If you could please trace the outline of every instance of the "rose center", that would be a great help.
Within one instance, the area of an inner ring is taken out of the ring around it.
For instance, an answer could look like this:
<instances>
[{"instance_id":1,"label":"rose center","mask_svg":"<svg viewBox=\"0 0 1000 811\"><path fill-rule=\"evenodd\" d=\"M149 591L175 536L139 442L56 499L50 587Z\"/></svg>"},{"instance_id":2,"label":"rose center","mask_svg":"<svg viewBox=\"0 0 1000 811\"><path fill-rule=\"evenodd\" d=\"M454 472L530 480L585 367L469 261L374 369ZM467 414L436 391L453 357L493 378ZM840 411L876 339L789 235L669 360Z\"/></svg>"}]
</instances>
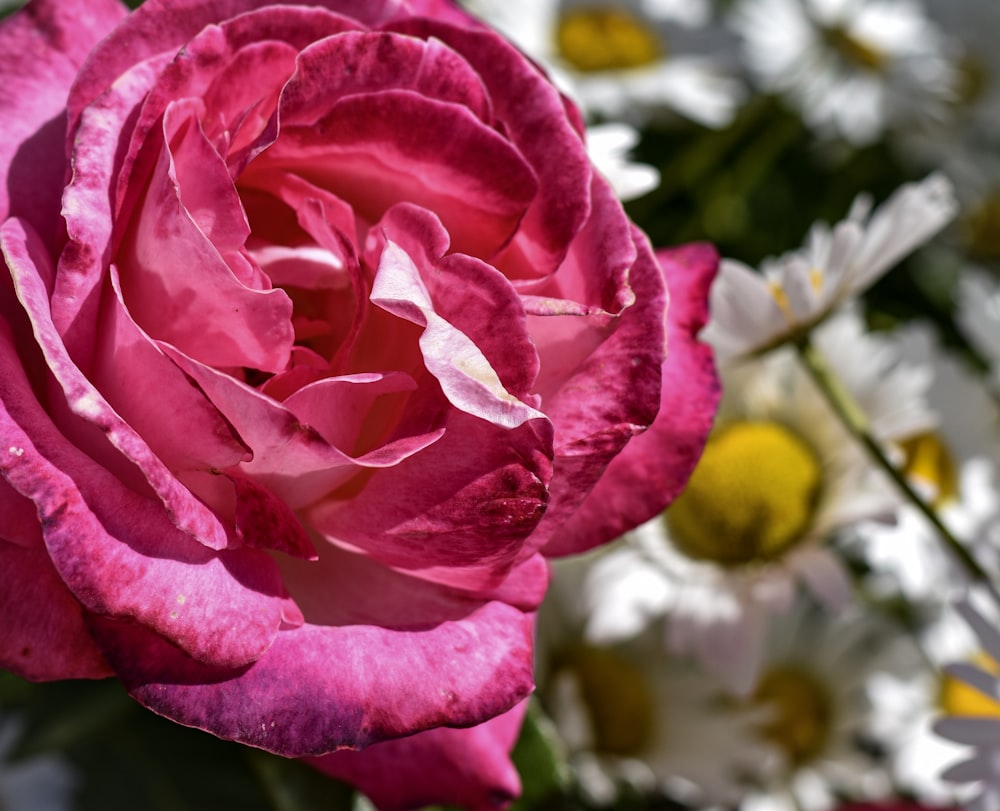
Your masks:
<instances>
[{"instance_id":1,"label":"rose center","mask_svg":"<svg viewBox=\"0 0 1000 811\"><path fill-rule=\"evenodd\" d=\"M925 432L900 442L905 458L904 471L909 477L931 488L934 495L934 505L939 506L956 498L958 493L958 475L955 462L952 455L940 436L932 432Z\"/></svg>"},{"instance_id":2,"label":"rose center","mask_svg":"<svg viewBox=\"0 0 1000 811\"><path fill-rule=\"evenodd\" d=\"M812 673L801 667L793 665L782 665L767 671L762 677L751 699L753 703L768 706L773 710L773 717L759 728L761 736L782 750L793 766L798 766L813 760L823 749L831 732L834 710L832 698L822 682Z\"/></svg>"},{"instance_id":3,"label":"rose center","mask_svg":"<svg viewBox=\"0 0 1000 811\"><path fill-rule=\"evenodd\" d=\"M1000 702L982 693L966 683L952 676L941 674L938 702L942 710L948 715L983 717L1000 717ZM986 654L981 652L973 657L973 662L985 670L1000 677L1000 666Z\"/></svg>"},{"instance_id":4,"label":"rose center","mask_svg":"<svg viewBox=\"0 0 1000 811\"><path fill-rule=\"evenodd\" d=\"M682 552L692 558L733 566L774 558L799 541L810 525L818 499L822 481L821 466L813 450L786 427L776 422L735 422L721 429L711 438L687 487L666 513L671 538Z\"/></svg>"},{"instance_id":5,"label":"rose center","mask_svg":"<svg viewBox=\"0 0 1000 811\"><path fill-rule=\"evenodd\" d=\"M642 22L623 9L595 7L569 10L560 18L556 32L556 45L561 56L576 69L583 72L591 72L640 67L654 62L661 57L661 45L658 37Z\"/></svg>"},{"instance_id":6,"label":"rose center","mask_svg":"<svg viewBox=\"0 0 1000 811\"><path fill-rule=\"evenodd\" d=\"M639 754L647 748L652 738L654 701L646 680L639 668L620 655L610 650L588 646L579 646L561 657L557 664L557 671L569 675L575 680L594 739L593 747L597 752L626 756Z\"/></svg>"}]
</instances>

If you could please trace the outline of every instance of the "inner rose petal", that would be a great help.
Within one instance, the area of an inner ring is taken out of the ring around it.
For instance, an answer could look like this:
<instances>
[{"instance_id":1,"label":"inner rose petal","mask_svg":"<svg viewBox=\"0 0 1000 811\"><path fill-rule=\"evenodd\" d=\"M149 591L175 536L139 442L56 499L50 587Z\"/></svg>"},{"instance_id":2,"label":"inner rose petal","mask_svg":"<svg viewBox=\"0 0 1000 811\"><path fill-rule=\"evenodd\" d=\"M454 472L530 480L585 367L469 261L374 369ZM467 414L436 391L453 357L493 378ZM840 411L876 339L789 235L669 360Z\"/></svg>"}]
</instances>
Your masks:
<instances>
[{"instance_id":1,"label":"inner rose petal","mask_svg":"<svg viewBox=\"0 0 1000 811\"><path fill-rule=\"evenodd\" d=\"M369 228L394 204L407 201L435 212L451 235L454 250L486 258L495 255L513 235L538 188L534 172L509 142L463 107L422 97L410 91L388 91L342 98L329 108L327 114L309 127L285 127L275 143L248 166L246 174L251 183L256 170L279 168L296 173L350 203L356 214Z\"/></svg>"},{"instance_id":2,"label":"inner rose petal","mask_svg":"<svg viewBox=\"0 0 1000 811\"><path fill-rule=\"evenodd\" d=\"M224 163L205 137L197 121L197 105L181 103L169 107L163 125L165 145L130 230L123 242L119 261L124 298L137 322L153 337L170 343L203 363L223 367L247 367L270 372L280 371L287 364L294 336L291 325L292 302L284 292L270 289L268 278L238 253L248 231L239 200Z\"/></svg>"}]
</instances>

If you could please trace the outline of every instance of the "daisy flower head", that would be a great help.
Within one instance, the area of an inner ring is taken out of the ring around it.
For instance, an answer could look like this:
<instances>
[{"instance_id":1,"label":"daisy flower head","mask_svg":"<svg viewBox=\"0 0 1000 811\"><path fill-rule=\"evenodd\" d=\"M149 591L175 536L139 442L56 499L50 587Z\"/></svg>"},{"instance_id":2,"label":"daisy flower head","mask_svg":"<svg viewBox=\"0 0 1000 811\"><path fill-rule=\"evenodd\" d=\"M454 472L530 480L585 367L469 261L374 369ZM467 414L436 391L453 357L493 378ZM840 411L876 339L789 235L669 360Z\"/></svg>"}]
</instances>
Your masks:
<instances>
[{"instance_id":1,"label":"daisy flower head","mask_svg":"<svg viewBox=\"0 0 1000 811\"><path fill-rule=\"evenodd\" d=\"M825 811L836 806L838 796L869 800L885 798L891 789L888 775L858 742L871 740L872 703L869 683L876 673L906 671L914 666L913 649L893 627L862 611L848 609L835 616L802 599L769 637L763 669L746 701L770 711L769 721L758 730L763 740L780 750L784 765L759 781L756 790L749 793L740 807L752 811Z\"/></svg>"},{"instance_id":2,"label":"daisy flower head","mask_svg":"<svg viewBox=\"0 0 1000 811\"><path fill-rule=\"evenodd\" d=\"M998 407L966 365L943 350L932 327L926 324L912 323L889 339L905 360L931 373L925 399L936 417L934 424L896 435L896 455L907 478L932 505L944 524L956 537L964 540L980 564L995 569L997 564L995 548L1000 537L1000 499L997 494L996 463L1000 456L1000 445L997 440ZM967 583L967 574L947 551L933 526L912 504L902 504L895 525L862 521L851 539L873 570L872 584L877 593L901 595L918 603L937 602L948 598L946 585L957 589Z\"/></svg>"},{"instance_id":3,"label":"daisy flower head","mask_svg":"<svg viewBox=\"0 0 1000 811\"><path fill-rule=\"evenodd\" d=\"M934 174L920 182L905 184L873 212L868 195L859 195L846 218L831 228L824 223L814 224L802 248L777 258L764 260L759 273L737 260L724 259L710 296L711 318L701 337L714 345L721 359L760 353L804 335L839 306L858 295L907 255L943 228L954 216L956 209L952 185L943 175Z\"/></svg>"},{"instance_id":4,"label":"daisy flower head","mask_svg":"<svg viewBox=\"0 0 1000 811\"><path fill-rule=\"evenodd\" d=\"M983 660L974 634L949 605L934 606L930 612L923 611L917 638L924 662L904 673L886 672L875 674L871 684L874 735L884 753L897 787L924 803L942 808L963 806L974 794L972 786L953 783L942 779L942 772L961 758L965 751L962 745L934 733L933 724L944 714L964 716L999 713L1000 705L989 706L988 700L969 686L943 671L945 665L956 660Z\"/></svg>"},{"instance_id":5,"label":"daisy flower head","mask_svg":"<svg viewBox=\"0 0 1000 811\"><path fill-rule=\"evenodd\" d=\"M586 136L588 153L593 164L610 183L619 199L626 201L642 196L656 187L661 179L657 169L648 165L632 161L629 156L629 152L639 141L639 133L631 126L618 122L588 126Z\"/></svg>"},{"instance_id":6,"label":"daisy flower head","mask_svg":"<svg viewBox=\"0 0 1000 811\"><path fill-rule=\"evenodd\" d=\"M958 323L966 338L990 366L990 381L995 391L1000 391L1000 283L983 270L971 269L960 277L958 286L957 317Z\"/></svg>"},{"instance_id":7,"label":"daisy flower head","mask_svg":"<svg viewBox=\"0 0 1000 811\"><path fill-rule=\"evenodd\" d=\"M944 738L972 748L967 757L949 766L942 774L943 779L961 784L974 783L973 797L964 804L969 811L995 811L1000 808L1000 676L1000 623L998 619L998 599L995 591L991 591L989 605L974 605L972 595L957 602L956 608L975 634L982 651L978 663L962 662L952 664L945 669L951 677L972 690L959 694L963 702L955 701L956 708L935 723L934 731Z\"/></svg>"},{"instance_id":8,"label":"daisy flower head","mask_svg":"<svg viewBox=\"0 0 1000 811\"><path fill-rule=\"evenodd\" d=\"M745 92L742 85L725 65L725 56L731 48L726 31L712 25L710 0L502 0L465 0L469 9L498 29L549 70L557 84L591 116L642 124L666 110L707 127L725 127L732 119Z\"/></svg>"},{"instance_id":9,"label":"daisy flower head","mask_svg":"<svg viewBox=\"0 0 1000 811\"><path fill-rule=\"evenodd\" d=\"M749 773L765 773L778 765L778 751L759 741L757 730L766 717L758 708L737 706L725 699L722 684L687 663L670 656L656 635L650 632L616 644L596 644L585 639L575 606L581 580L600 553L588 555L581 561L555 561L552 593L540 611L537 668L538 694L567 750L571 768L583 793L596 805L611 807L624 787L638 793L663 792L674 799L696 805L736 803L741 797L743 776Z\"/></svg>"},{"instance_id":10,"label":"daisy flower head","mask_svg":"<svg viewBox=\"0 0 1000 811\"><path fill-rule=\"evenodd\" d=\"M663 617L666 645L675 655L691 655L736 693L746 693L757 676L770 619L789 610L800 582L828 607L842 607L850 600L851 584L841 561L824 542L832 534L861 519L893 514L897 497L839 425L791 352L782 351L730 368L723 367L723 395L717 425L686 488L668 510L626 535L626 543L595 561L581 589L587 608L587 635L593 641L607 642L632 636Z\"/></svg>"},{"instance_id":11,"label":"daisy flower head","mask_svg":"<svg viewBox=\"0 0 1000 811\"><path fill-rule=\"evenodd\" d=\"M915 0L740 0L733 13L732 25L742 38L747 66L764 90L785 95L801 112L806 123L823 137L839 137L856 147L876 142L890 125L904 126L926 119L944 118L957 91L959 75L950 53L951 46Z\"/></svg>"}]
</instances>

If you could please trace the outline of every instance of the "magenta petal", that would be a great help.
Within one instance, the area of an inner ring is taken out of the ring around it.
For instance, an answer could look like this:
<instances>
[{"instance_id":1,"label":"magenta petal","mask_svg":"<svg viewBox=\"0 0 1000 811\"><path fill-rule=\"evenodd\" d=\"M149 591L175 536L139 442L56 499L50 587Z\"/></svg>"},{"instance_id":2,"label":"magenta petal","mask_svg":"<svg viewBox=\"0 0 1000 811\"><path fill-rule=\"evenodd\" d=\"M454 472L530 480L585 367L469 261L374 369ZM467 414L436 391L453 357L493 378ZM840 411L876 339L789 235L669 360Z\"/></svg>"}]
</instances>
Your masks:
<instances>
[{"instance_id":1,"label":"magenta petal","mask_svg":"<svg viewBox=\"0 0 1000 811\"><path fill-rule=\"evenodd\" d=\"M72 678L99 678L111 675L111 671L84 624L84 610L59 577L39 536L38 542L28 547L12 544L0 539L0 570L4 573L0 601L0 668L8 669L27 679L38 681Z\"/></svg>"},{"instance_id":2,"label":"magenta petal","mask_svg":"<svg viewBox=\"0 0 1000 811\"><path fill-rule=\"evenodd\" d=\"M236 494L236 532L246 545L252 548L270 549L310 560L317 558L315 549L305 530L289 507L263 487L245 479L238 478L233 480Z\"/></svg>"},{"instance_id":3,"label":"magenta petal","mask_svg":"<svg viewBox=\"0 0 1000 811\"><path fill-rule=\"evenodd\" d=\"M633 438L609 466L605 474L575 514L564 524L545 549L546 554L559 555L584 551L617 536L653 517L670 503L682 489L700 457L713 421L721 390L711 347L695 338L708 317L708 292L718 266L718 254L707 244L693 244L656 253L666 278L671 299L668 314L668 356L664 364L661 406L656 421L647 432Z\"/></svg>"},{"instance_id":4,"label":"magenta petal","mask_svg":"<svg viewBox=\"0 0 1000 811\"><path fill-rule=\"evenodd\" d=\"M18 298L31 321L47 367L58 383L73 414L103 431L114 448L141 471L148 483L162 500L168 514L178 527L211 548L224 548L227 543L226 534L217 517L190 493L150 450L145 441L111 407L100 393L71 360L52 322L45 283L54 273L50 260L36 235L21 221L12 218L0 226L0 239Z\"/></svg>"},{"instance_id":5,"label":"magenta petal","mask_svg":"<svg viewBox=\"0 0 1000 811\"><path fill-rule=\"evenodd\" d=\"M50 249L58 235L60 198L66 170L64 144L65 134L65 104L70 87L91 48L126 16L127 10L118 0L36 0L0 23L0 130L4 134L0 141L0 221L10 216L22 217L33 225Z\"/></svg>"},{"instance_id":6,"label":"magenta petal","mask_svg":"<svg viewBox=\"0 0 1000 811\"><path fill-rule=\"evenodd\" d=\"M410 630L396 630L375 625L306 626L280 632L269 650L253 664L233 671L199 664L140 626L92 617L92 632L132 696L152 710L183 724L207 730L213 734L288 756L321 755L343 747L359 747L441 725L474 725L509 709L532 689L531 660L532 616L495 601L471 608L452 619Z\"/></svg>"},{"instance_id":7,"label":"magenta petal","mask_svg":"<svg viewBox=\"0 0 1000 811\"><path fill-rule=\"evenodd\" d=\"M436 212L451 235L454 250L489 258L512 237L538 187L534 172L509 141L462 106L421 96L412 90L390 90L345 97L332 104L324 117L310 124L283 128L281 136L260 158L262 168L276 167L297 173L343 198L369 223L376 223L395 202L410 202ZM324 93L324 87L309 88L314 93ZM252 162L246 172L252 176L256 167Z\"/></svg>"},{"instance_id":8,"label":"magenta petal","mask_svg":"<svg viewBox=\"0 0 1000 811\"><path fill-rule=\"evenodd\" d=\"M588 192L592 170L582 139L567 116L563 98L542 72L513 46L492 30L449 24L441 20L416 17L386 26L424 39L437 38L462 55L474 68L486 86L494 103L494 113L502 128L538 177L538 193L532 201L520 226L517 237L494 263L514 278L539 278L554 272L565 256L568 246L587 218L589 211Z\"/></svg>"},{"instance_id":9,"label":"magenta petal","mask_svg":"<svg viewBox=\"0 0 1000 811\"><path fill-rule=\"evenodd\" d=\"M470 811L497 811L504 808L521 793L520 779L510 758L528 703L522 702L506 713L477 726L465 729L436 728L409 737L377 744L360 751L343 751L308 760L310 764L326 774L354 785L370 798L380 811L403 811L433 804L455 805Z\"/></svg>"},{"instance_id":10,"label":"magenta petal","mask_svg":"<svg viewBox=\"0 0 1000 811\"><path fill-rule=\"evenodd\" d=\"M453 410L441 440L395 466L373 473L363 490L348 500L327 499L309 510L308 519L319 533L338 544L361 551L384 563L434 581L473 591L496 588L521 556L524 540L533 530L545 511L549 472L547 423L535 420L510 431Z\"/></svg>"},{"instance_id":11,"label":"magenta petal","mask_svg":"<svg viewBox=\"0 0 1000 811\"><path fill-rule=\"evenodd\" d=\"M118 259L124 298L136 322L151 336L170 343L205 364L224 367L247 367L276 373L287 365L294 337L291 323L292 303L283 291L272 289L265 275L249 267L239 253L249 231L239 198L224 162L205 138L196 117L198 104L175 102L164 115L164 146Z\"/></svg>"}]
</instances>

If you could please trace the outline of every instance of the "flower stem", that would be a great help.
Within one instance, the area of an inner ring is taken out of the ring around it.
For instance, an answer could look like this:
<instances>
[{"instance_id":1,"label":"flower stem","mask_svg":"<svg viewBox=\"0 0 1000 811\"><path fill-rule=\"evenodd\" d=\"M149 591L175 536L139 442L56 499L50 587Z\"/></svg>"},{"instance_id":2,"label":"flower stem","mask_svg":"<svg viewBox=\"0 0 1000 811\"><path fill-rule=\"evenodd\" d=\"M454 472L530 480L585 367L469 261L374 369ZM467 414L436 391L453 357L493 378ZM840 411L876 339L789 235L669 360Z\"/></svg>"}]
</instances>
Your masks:
<instances>
[{"instance_id":1,"label":"flower stem","mask_svg":"<svg viewBox=\"0 0 1000 811\"><path fill-rule=\"evenodd\" d=\"M827 364L821 353L814 347L807 334L797 338L794 342L804 366L844 426L867 450L875 462L891 479L909 502L913 504L936 530L944 544L965 570L971 580L984 585L994 597L1000 598L990 577L965 547L944 524L937 512L914 488L903 473L889 458L881 443L871 433L867 417Z\"/></svg>"}]
</instances>

